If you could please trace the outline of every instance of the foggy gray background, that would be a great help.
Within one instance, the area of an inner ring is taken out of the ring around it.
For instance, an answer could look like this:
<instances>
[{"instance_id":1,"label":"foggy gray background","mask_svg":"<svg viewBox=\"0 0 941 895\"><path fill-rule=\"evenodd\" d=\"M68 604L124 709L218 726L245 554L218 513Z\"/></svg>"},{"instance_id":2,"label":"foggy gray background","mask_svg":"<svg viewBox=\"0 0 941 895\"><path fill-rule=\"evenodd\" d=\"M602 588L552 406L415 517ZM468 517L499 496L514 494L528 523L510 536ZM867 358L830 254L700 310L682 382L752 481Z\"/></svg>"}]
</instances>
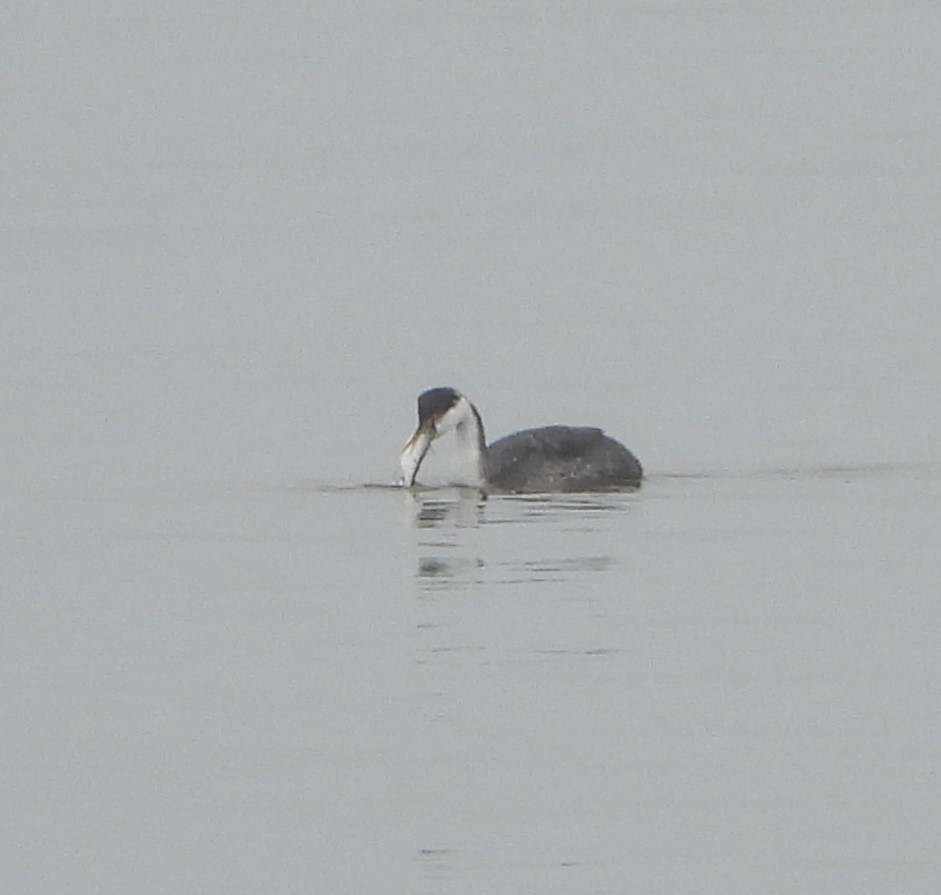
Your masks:
<instances>
[{"instance_id":1,"label":"foggy gray background","mask_svg":"<svg viewBox=\"0 0 941 895\"><path fill-rule=\"evenodd\" d=\"M14 4L0 14L2 101L0 204L0 495L3 511L4 828L0 873L14 892L171 891L310 892L937 892L939 476L938 350L941 213L941 7L927 2L655 2L614 4L201 4ZM598 502L494 500L472 511L461 496L422 498L354 486L392 482L420 389L456 385L479 405L490 437L548 422L599 424L638 454L651 477L641 494Z\"/></svg>"},{"instance_id":2,"label":"foggy gray background","mask_svg":"<svg viewBox=\"0 0 941 895\"><path fill-rule=\"evenodd\" d=\"M225 5L130 11L103 4L30 6L7 14L4 29L4 344L7 474L16 481L198 476L300 476L386 480L421 388L446 382L464 390L479 404L491 434L553 421L603 423L658 469L828 462L923 461L937 458L938 196L938 9L921 3L673 3L597 5L582 12L552 4L513 11L497 5L287 5L256 12Z\"/></svg>"}]
</instances>

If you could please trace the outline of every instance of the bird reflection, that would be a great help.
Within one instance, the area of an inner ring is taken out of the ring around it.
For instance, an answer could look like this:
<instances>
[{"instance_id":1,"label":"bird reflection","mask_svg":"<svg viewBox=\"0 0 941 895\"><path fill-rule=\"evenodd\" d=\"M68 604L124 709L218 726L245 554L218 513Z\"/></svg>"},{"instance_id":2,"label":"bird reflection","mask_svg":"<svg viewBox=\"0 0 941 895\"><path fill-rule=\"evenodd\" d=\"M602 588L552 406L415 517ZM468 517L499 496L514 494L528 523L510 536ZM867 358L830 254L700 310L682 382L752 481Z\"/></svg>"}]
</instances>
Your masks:
<instances>
[{"instance_id":1,"label":"bird reflection","mask_svg":"<svg viewBox=\"0 0 941 895\"><path fill-rule=\"evenodd\" d=\"M483 522L484 497L477 489L459 488L414 493L410 495L414 524L422 533L418 543L419 553L416 577L423 590L442 590L468 586L480 580L479 570L484 566L476 541L476 533Z\"/></svg>"},{"instance_id":2,"label":"bird reflection","mask_svg":"<svg viewBox=\"0 0 941 895\"><path fill-rule=\"evenodd\" d=\"M481 583L481 578L475 574L485 566L480 557L473 559L468 558L445 560L439 557L422 556L418 562L417 577L424 590L453 589L475 583Z\"/></svg>"},{"instance_id":3,"label":"bird reflection","mask_svg":"<svg viewBox=\"0 0 941 895\"><path fill-rule=\"evenodd\" d=\"M405 494L410 523L417 531L415 580L424 593L492 585L561 582L584 573L605 573L617 564L614 557L601 550L595 535L610 528L610 517L630 512L635 500L632 494L501 496L489 499L476 488L411 489ZM506 526L526 526L532 534L521 531L508 540ZM577 550L576 543L589 550ZM557 550L545 550L550 544Z\"/></svg>"},{"instance_id":4,"label":"bird reflection","mask_svg":"<svg viewBox=\"0 0 941 895\"><path fill-rule=\"evenodd\" d=\"M416 525L420 528L434 528L443 523L452 522L459 527L476 527L483 522L483 510L487 496L475 488L455 488L453 489L441 489L425 492L413 492L408 495L416 508L415 517Z\"/></svg>"}]
</instances>

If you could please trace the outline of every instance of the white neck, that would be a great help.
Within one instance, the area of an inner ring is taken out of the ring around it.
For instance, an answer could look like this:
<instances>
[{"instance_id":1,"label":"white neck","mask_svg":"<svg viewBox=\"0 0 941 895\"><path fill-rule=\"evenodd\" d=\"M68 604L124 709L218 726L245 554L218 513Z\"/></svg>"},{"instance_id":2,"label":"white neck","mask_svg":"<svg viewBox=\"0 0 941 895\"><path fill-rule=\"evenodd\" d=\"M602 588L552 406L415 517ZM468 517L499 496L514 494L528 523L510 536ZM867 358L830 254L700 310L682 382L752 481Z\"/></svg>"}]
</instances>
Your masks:
<instances>
[{"instance_id":1,"label":"white neck","mask_svg":"<svg viewBox=\"0 0 941 895\"><path fill-rule=\"evenodd\" d=\"M439 436L454 429L457 448L457 469L462 484L478 486L484 482L484 466L485 440L482 422L478 413L471 403L463 396L438 421L437 430Z\"/></svg>"}]
</instances>

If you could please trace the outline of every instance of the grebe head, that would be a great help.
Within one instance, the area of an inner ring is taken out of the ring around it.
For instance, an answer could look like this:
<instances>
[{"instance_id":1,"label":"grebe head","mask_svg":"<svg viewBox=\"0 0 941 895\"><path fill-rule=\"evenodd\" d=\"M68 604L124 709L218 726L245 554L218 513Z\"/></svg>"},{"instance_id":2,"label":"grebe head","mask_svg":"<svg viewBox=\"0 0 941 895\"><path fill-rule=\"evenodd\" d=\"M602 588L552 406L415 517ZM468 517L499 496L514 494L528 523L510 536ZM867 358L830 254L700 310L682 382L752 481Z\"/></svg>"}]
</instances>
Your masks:
<instances>
[{"instance_id":1,"label":"grebe head","mask_svg":"<svg viewBox=\"0 0 941 895\"><path fill-rule=\"evenodd\" d=\"M418 427L403 449L400 458L404 484L409 487L413 486L419 470L433 440L455 429L460 436L466 434L469 425L473 426L473 438L470 443L479 450L483 437L479 415L467 399L458 391L449 387L438 387L423 392L418 399Z\"/></svg>"}]
</instances>

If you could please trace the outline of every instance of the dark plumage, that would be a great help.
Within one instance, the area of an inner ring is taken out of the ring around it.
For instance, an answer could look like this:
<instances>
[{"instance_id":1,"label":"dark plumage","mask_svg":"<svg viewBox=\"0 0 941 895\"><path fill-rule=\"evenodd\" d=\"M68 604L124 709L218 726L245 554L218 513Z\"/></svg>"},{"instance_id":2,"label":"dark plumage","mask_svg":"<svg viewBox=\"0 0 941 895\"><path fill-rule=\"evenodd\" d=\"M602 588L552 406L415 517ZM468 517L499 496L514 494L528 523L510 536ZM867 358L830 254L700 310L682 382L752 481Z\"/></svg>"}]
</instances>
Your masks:
<instances>
[{"instance_id":1,"label":"dark plumage","mask_svg":"<svg viewBox=\"0 0 941 895\"><path fill-rule=\"evenodd\" d=\"M504 437L489 445L484 456L484 473L487 483L498 490L514 492L541 491L584 491L601 490L640 484L643 474L641 464L631 452L618 442L606 436L601 429L592 427L572 427L557 425L520 431Z\"/></svg>"},{"instance_id":2,"label":"dark plumage","mask_svg":"<svg viewBox=\"0 0 941 895\"><path fill-rule=\"evenodd\" d=\"M433 418L440 417L456 404L460 396L453 388L445 387L437 387L425 391L418 397L418 412L419 424L424 423Z\"/></svg>"}]
</instances>

